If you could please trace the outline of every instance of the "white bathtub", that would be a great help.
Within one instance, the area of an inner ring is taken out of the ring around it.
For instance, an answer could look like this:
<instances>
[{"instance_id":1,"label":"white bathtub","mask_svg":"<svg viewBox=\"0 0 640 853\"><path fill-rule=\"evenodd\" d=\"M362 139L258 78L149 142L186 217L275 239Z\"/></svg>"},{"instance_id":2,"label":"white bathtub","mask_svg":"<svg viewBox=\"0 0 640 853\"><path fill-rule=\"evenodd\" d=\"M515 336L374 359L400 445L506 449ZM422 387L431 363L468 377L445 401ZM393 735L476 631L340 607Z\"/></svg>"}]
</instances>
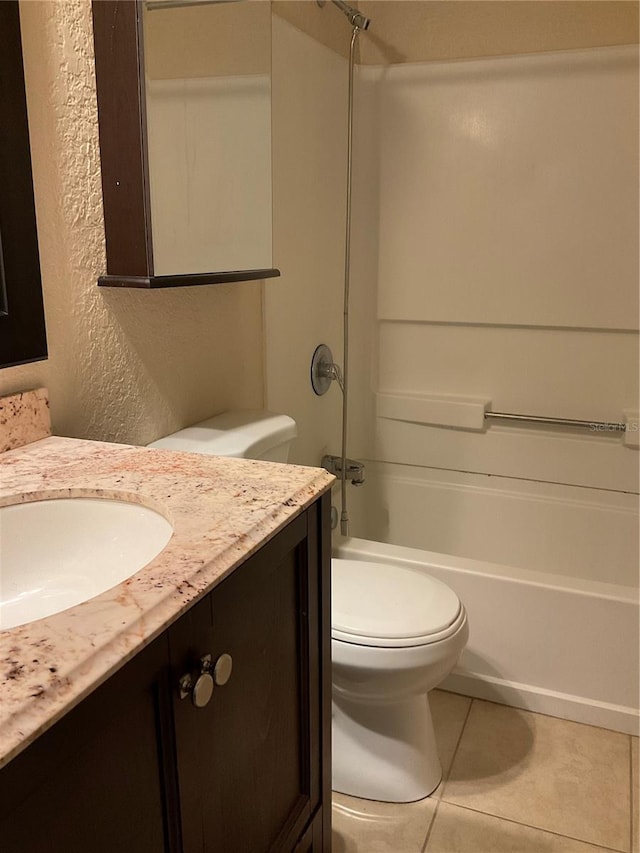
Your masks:
<instances>
[{"instance_id":1,"label":"white bathtub","mask_svg":"<svg viewBox=\"0 0 640 853\"><path fill-rule=\"evenodd\" d=\"M413 566L434 576L453 588L465 604L469 617L470 639L461 663L442 685L443 689L636 735L639 731L639 609L637 588L509 567L498 564L354 538L338 540L334 552L335 556Z\"/></svg>"}]
</instances>

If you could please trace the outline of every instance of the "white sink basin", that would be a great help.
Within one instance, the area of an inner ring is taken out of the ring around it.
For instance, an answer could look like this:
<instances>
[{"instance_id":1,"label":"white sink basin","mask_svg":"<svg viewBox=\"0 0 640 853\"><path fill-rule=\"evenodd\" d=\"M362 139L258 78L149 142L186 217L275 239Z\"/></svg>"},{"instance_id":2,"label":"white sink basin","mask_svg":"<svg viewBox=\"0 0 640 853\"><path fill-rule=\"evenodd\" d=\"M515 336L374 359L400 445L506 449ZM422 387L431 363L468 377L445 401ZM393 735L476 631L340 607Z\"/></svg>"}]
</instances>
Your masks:
<instances>
[{"instance_id":1,"label":"white sink basin","mask_svg":"<svg viewBox=\"0 0 640 853\"><path fill-rule=\"evenodd\" d=\"M37 501L0 507L0 629L8 629L54 614L92 598L122 582L145 566L166 546L173 532L173 526L159 513L134 503L102 499L78 497Z\"/></svg>"}]
</instances>

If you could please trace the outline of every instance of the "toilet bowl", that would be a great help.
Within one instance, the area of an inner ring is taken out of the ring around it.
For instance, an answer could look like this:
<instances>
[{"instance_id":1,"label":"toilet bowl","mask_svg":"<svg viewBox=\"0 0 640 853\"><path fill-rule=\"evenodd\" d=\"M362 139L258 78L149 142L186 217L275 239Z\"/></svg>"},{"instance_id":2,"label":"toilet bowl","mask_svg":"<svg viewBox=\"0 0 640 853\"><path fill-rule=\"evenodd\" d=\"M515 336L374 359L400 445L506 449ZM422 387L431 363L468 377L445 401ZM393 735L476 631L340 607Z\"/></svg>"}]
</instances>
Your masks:
<instances>
[{"instance_id":1,"label":"toilet bowl","mask_svg":"<svg viewBox=\"0 0 640 853\"><path fill-rule=\"evenodd\" d=\"M333 559L332 564L333 767L333 789L356 797L393 802L411 802L426 797L436 788L443 776L436 746L428 695L452 670L467 642L468 628L465 610L454 592L444 584L418 570L356 560Z\"/></svg>"},{"instance_id":2,"label":"toilet bowl","mask_svg":"<svg viewBox=\"0 0 640 853\"><path fill-rule=\"evenodd\" d=\"M394 802L407 802L424 798L436 788L442 777L427 694L453 669L468 639L466 612L454 592L444 584L418 570L358 560L332 560L333 756L333 790L359 797ZM263 411L233 411L224 413L153 442L152 447L216 455L287 462L290 444L296 436L296 424L290 417Z\"/></svg>"}]
</instances>

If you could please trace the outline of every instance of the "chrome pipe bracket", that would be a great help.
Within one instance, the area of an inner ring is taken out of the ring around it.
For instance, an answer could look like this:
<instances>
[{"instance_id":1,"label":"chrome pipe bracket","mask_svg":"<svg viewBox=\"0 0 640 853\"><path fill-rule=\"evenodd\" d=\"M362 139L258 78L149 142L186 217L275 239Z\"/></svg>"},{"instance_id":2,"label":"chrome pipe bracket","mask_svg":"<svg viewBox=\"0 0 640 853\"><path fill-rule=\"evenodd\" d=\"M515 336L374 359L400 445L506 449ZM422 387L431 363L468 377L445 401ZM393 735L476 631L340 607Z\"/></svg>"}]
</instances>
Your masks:
<instances>
[{"instance_id":1,"label":"chrome pipe bracket","mask_svg":"<svg viewBox=\"0 0 640 853\"><path fill-rule=\"evenodd\" d=\"M350 459L346 459L346 470L345 479L352 482L353 486L360 486L365 484L365 465L361 461ZM342 457L331 455L324 455L321 461L321 465L330 473L341 479L342 475Z\"/></svg>"}]
</instances>

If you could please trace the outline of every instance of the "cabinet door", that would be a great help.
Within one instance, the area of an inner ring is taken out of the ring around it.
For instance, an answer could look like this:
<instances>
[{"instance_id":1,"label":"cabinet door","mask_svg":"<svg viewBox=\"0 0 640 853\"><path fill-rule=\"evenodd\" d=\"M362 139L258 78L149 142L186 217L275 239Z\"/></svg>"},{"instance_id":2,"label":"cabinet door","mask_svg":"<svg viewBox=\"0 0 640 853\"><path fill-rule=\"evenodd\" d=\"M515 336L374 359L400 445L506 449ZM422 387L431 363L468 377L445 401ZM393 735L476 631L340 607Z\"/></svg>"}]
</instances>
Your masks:
<instances>
[{"instance_id":1,"label":"cabinet door","mask_svg":"<svg viewBox=\"0 0 640 853\"><path fill-rule=\"evenodd\" d=\"M229 655L234 665L228 683L215 687L206 707L195 707L191 697L175 698L174 705L184 852L255 853L293 849L320 801L320 712L317 664L319 653L317 548L309 548L307 513L296 519L180 620L170 631L170 651L176 679L190 670L195 681L200 657L209 654L214 665L221 655Z\"/></svg>"},{"instance_id":2,"label":"cabinet door","mask_svg":"<svg viewBox=\"0 0 640 853\"><path fill-rule=\"evenodd\" d=\"M330 850L330 844L326 847L323 846L323 821L322 809L315 817L311 824L306 830L295 846L293 853L324 853L324 850Z\"/></svg>"},{"instance_id":3,"label":"cabinet door","mask_svg":"<svg viewBox=\"0 0 640 853\"><path fill-rule=\"evenodd\" d=\"M171 853L178 850L178 813L172 771L167 635L157 640L0 771L0 849L5 853L151 853Z\"/></svg>"}]
</instances>

